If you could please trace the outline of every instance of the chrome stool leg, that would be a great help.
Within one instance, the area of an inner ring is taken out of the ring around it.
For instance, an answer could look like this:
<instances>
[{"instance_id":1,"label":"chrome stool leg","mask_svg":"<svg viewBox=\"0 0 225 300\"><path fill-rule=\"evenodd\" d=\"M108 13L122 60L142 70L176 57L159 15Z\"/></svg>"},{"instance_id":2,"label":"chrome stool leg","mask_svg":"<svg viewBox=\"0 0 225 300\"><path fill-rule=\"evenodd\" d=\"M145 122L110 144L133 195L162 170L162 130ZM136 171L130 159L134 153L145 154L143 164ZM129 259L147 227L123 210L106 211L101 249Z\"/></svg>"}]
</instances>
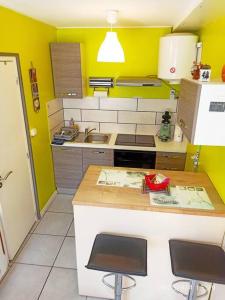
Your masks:
<instances>
[{"instance_id":1,"label":"chrome stool leg","mask_svg":"<svg viewBox=\"0 0 225 300\"><path fill-rule=\"evenodd\" d=\"M198 296L197 297L198 287L198 281L192 280L190 284L190 290L189 288L188 298L186 299L191 300L196 300Z\"/></svg>"},{"instance_id":2,"label":"chrome stool leg","mask_svg":"<svg viewBox=\"0 0 225 300\"><path fill-rule=\"evenodd\" d=\"M136 286L136 280L132 277L126 274L114 273L110 273L103 276L102 281L105 285L114 290L114 300L121 300L122 293L124 290L128 290ZM123 277L130 279L132 283L130 286L124 287L123 286ZM114 286L107 282L106 279L107 278L112 276L115 276Z\"/></svg>"},{"instance_id":3,"label":"chrome stool leg","mask_svg":"<svg viewBox=\"0 0 225 300\"><path fill-rule=\"evenodd\" d=\"M122 275L120 274L115 274L115 289L114 287L115 295L115 300L121 300L122 290Z\"/></svg>"},{"instance_id":4,"label":"chrome stool leg","mask_svg":"<svg viewBox=\"0 0 225 300\"><path fill-rule=\"evenodd\" d=\"M183 279L181 280L177 280L173 282L171 286L173 290L177 293L181 295L188 300L195 300L198 298L200 298L206 296L208 293L208 291L206 287L197 281L193 280L187 280ZM186 294L177 288L177 284L179 284L180 283L186 283L190 286L188 294Z\"/></svg>"}]
</instances>

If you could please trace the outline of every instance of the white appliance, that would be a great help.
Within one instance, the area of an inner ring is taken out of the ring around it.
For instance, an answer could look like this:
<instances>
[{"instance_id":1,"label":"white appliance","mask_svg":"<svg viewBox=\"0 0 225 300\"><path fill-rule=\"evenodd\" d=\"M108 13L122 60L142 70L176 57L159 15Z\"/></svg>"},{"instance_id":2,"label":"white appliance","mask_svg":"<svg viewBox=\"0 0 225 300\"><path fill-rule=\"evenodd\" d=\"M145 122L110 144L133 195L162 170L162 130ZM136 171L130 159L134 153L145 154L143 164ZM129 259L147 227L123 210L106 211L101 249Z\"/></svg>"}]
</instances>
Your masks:
<instances>
[{"instance_id":1,"label":"white appliance","mask_svg":"<svg viewBox=\"0 0 225 300\"><path fill-rule=\"evenodd\" d=\"M8 267L8 256L6 246L4 235L3 228L0 219L0 281L6 272Z\"/></svg>"},{"instance_id":2,"label":"white appliance","mask_svg":"<svg viewBox=\"0 0 225 300\"><path fill-rule=\"evenodd\" d=\"M160 38L159 54L158 69L158 78L163 79L168 81L172 84L176 84L180 83L181 78L191 78L191 70L193 63L196 59L197 51L197 42L198 36L188 33L172 33Z\"/></svg>"},{"instance_id":3,"label":"white appliance","mask_svg":"<svg viewBox=\"0 0 225 300\"><path fill-rule=\"evenodd\" d=\"M180 97L179 95L178 106L177 121L183 132L191 143L195 145L206 145L225 146L225 83L219 82L201 82L193 80L182 79L181 84Z\"/></svg>"}]
</instances>

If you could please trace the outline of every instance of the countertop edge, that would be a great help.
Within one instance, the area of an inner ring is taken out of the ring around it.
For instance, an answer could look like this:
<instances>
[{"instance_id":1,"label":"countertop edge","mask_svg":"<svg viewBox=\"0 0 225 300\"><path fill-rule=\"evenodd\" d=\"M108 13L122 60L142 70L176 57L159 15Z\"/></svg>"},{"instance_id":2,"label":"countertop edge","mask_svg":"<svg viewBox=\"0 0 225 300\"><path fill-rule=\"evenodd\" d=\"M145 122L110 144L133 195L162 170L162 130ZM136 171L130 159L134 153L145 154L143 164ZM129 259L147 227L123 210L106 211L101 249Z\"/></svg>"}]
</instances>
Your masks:
<instances>
[{"instance_id":1,"label":"countertop edge","mask_svg":"<svg viewBox=\"0 0 225 300\"><path fill-rule=\"evenodd\" d=\"M184 137L183 141L180 143L173 141L164 142L160 141L158 137L154 136L155 137L155 141L156 147L145 147L133 146L115 145L115 143L117 135L116 133L111 133L111 135L110 140L108 144L98 144L84 143L70 142L66 142L62 145L59 145L51 144L51 146L56 147L66 147L87 148L96 148L117 150L123 150L152 151L161 152L182 153L186 153L187 149L188 140Z\"/></svg>"}]
</instances>

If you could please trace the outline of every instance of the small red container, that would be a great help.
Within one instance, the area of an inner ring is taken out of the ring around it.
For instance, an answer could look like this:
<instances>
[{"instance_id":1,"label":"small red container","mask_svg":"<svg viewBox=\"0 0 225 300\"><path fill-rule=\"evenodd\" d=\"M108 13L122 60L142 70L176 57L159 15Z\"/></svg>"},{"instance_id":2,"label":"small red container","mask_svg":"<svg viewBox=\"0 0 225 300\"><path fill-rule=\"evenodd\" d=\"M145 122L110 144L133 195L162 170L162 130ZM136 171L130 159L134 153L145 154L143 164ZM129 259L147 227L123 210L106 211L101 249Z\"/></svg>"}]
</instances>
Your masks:
<instances>
[{"instance_id":1,"label":"small red container","mask_svg":"<svg viewBox=\"0 0 225 300\"><path fill-rule=\"evenodd\" d=\"M223 82L225 82L225 65L223 65L221 76Z\"/></svg>"},{"instance_id":2,"label":"small red container","mask_svg":"<svg viewBox=\"0 0 225 300\"><path fill-rule=\"evenodd\" d=\"M148 175L145 175L145 182L148 187L152 190L157 191L164 190L168 187L170 180L169 178L164 178L166 179L162 182L160 183L154 183L154 179L156 176L156 174L152 174Z\"/></svg>"}]
</instances>

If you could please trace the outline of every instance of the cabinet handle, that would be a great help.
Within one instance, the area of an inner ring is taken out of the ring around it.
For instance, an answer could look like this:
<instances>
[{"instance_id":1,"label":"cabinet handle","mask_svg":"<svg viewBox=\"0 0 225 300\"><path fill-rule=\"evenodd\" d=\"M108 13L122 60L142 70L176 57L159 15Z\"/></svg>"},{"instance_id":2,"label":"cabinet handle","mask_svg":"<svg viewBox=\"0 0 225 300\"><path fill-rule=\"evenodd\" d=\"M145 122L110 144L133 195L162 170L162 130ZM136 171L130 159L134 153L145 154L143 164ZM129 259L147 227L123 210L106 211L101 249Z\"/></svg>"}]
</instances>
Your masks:
<instances>
[{"instance_id":1,"label":"cabinet handle","mask_svg":"<svg viewBox=\"0 0 225 300\"><path fill-rule=\"evenodd\" d=\"M5 256L5 250L3 242L3 240L2 235L0 230L0 240L2 248L3 253Z\"/></svg>"},{"instance_id":2,"label":"cabinet handle","mask_svg":"<svg viewBox=\"0 0 225 300\"><path fill-rule=\"evenodd\" d=\"M56 150L63 151L71 151L71 149L69 148L60 148Z\"/></svg>"},{"instance_id":3,"label":"cabinet handle","mask_svg":"<svg viewBox=\"0 0 225 300\"><path fill-rule=\"evenodd\" d=\"M77 96L77 93L75 92L69 92L64 95L71 96Z\"/></svg>"},{"instance_id":4,"label":"cabinet handle","mask_svg":"<svg viewBox=\"0 0 225 300\"><path fill-rule=\"evenodd\" d=\"M100 154L104 154L106 152L102 151L95 151L92 153Z\"/></svg>"},{"instance_id":5,"label":"cabinet handle","mask_svg":"<svg viewBox=\"0 0 225 300\"><path fill-rule=\"evenodd\" d=\"M180 119L179 122L180 127L186 129L187 129L187 127L183 119Z\"/></svg>"}]
</instances>

